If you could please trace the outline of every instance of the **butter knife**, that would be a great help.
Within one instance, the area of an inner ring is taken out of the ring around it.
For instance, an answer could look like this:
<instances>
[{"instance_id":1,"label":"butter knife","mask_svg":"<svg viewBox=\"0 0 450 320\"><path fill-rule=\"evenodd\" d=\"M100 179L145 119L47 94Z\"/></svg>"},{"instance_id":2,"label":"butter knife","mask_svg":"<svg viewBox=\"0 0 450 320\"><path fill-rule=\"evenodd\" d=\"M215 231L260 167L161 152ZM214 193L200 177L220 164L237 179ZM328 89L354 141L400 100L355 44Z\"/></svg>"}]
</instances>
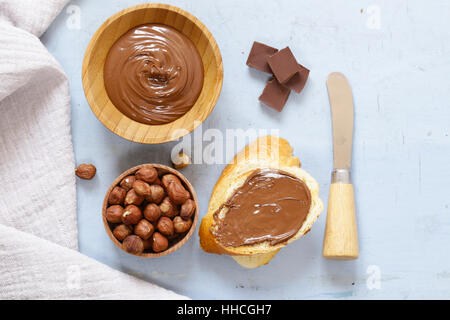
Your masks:
<instances>
[{"instance_id":1,"label":"butter knife","mask_svg":"<svg viewBox=\"0 0 450 320\"><path fill-rule=\"evenodd\" d=\"M332 181L330 187L326 225L323 249L323 256L328 259L345 260L357 259L359 255L358 239L356 221L356 217L354 197L354 188L350 178L354 120L354 107L351 88L347 80L343 74L336 72L330 74L327 79L327 86L331 108L333 135L334 169L332 173Z\"/></svg>"}]
</instances>

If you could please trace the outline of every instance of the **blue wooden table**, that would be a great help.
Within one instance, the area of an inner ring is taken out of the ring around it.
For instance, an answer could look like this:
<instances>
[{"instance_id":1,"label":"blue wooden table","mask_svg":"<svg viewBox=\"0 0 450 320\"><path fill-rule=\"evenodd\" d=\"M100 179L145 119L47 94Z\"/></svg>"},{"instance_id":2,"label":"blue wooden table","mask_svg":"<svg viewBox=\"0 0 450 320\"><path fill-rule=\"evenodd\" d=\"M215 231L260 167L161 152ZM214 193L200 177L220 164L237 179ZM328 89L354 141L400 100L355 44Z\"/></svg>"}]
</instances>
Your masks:
<instances>
[{"instance_id":1,"label":"blue wooden table","mask_svg":"<svg viewBox=\"0 0 450 320\"><path fill-rule=\"evenodd\" d=\"M126 0L74 0L60 15L41 40L61 64L70 79L72 99L72 134L77 162L93 162L99 170L94 181L78 181L78 214L80 251L111 266L194 298L289 298L305 299L420 298L449 298L450 288L450 33L450 3L444 0L426 1L417 0L379 1L344 0L334 1L179 0L165 1L189 11L202 20L215 36L223 55L225 74L222 94L215 109L197 134L214 127L224 133L229 129L275 129L292 144L303 165L321 184L321 196L326 204L332 166L331 123L325 79L332 71L341 71L347 76L353 89L355 104L354 177L360 246L360 260L348 262L327 261L321 257L325 212L321 216L308 235L282 250L270 264L255 270L245 270L228 257L207 254L200 250L197 233L180 251L161 259L145 260L125 254L114 246L104 231L101 219L101 208L104 194L113 179L126 169L140 163L155 162L168 164L170 152L175 143L151 146L128 142L108 131L93 115L82 92L81 68L84 51L91 37L104 20L119 10L144 1ZM260 104L257 99L268 76L247 68L245 62L254 39L280 48L289 45L301 63L311 69L311 75L303 94L291 96L285 109L280 114ZM200 198L201 216L205 214L211 190L225 165L195 164L183 171L193 184Z\"/></svg>"}]
</instances>

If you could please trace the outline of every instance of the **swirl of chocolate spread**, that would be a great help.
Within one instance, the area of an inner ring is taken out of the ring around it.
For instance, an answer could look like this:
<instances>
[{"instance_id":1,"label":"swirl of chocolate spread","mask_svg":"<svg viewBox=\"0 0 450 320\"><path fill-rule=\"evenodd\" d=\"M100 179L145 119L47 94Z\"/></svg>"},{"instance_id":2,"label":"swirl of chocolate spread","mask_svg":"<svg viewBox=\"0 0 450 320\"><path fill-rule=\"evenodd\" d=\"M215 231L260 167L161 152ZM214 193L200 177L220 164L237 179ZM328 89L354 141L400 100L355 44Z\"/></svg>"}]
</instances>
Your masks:
<instances>
[{"instance_id":1,"label":"swirl of chocolate spread","mask_svg":"<svg viewBox=\"0 0 450 320\"><path fill-rule=\"evenodd\" d=\"M256 244L269 241L271 245L275 245L287 241L297 233L303 225L311 206L311 195L308 187L303 181L283 171L268 169L258 169L252 173L241 187L237 189L231 197L215 212L214 217L217 228L211 230L215 237L222 245L235 247ZM220 213L225 206L227 210L224 218L220 218Z\"/></svg>"},{"instance_id":2,"label":"swirl of chocolate spread","mask_svg":"<svg viewBox=\"0 0 450 320\"><path fill-rule=\"evenodd\" d=\"M138 122L151 125L159 125L172 122L186 114L193 106L197 100L202 90L204 78L204 72L202 60L195 46L185 35L173 28L162 24L145 24L133 28L119 38L109 51L104 67L104 84L109 97L118 110L128 117Z\"/></svg>"}]
</instances>

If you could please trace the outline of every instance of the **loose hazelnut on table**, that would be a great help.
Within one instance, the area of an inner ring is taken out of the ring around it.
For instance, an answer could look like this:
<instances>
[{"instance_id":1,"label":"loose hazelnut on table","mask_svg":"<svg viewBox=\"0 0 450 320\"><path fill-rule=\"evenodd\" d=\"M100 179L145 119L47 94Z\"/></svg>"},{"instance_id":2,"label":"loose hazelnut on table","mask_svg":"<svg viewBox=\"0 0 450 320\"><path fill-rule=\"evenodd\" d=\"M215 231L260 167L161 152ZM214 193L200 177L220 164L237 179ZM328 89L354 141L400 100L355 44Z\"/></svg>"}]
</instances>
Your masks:
<instances>
[{"instance_id":1,"label":"loose hazelnut on table","mask_svg":"<svg viewBox=\"0 0 450 320\"><path fill-rule=\"evenodd\" d=\"M152 235L155 230L154 226L148 221L144 219L138 222L138 223L134 228L134 233L142 239L145 240L149 239Z\"/></svg>"},{"instance_id":2,"label":"loose hazelnut on table","mask_svg":"<svg viewBox=\"0 0 450 320\"><path fill-rule=\"evenodd\" d=\"M125 190L117 186L113 188L113 189L110 193L108 199L108 203L112 205L119 205L123 203L125 199L126 195L126 191Z\"/></svg>"},{"instance_id":3,"label":"loose hazelnut on table","mask_svg":"<svg viewBox=\"0 0 450 320\"><path fill-rule=\"evenodd\" d=\"M164 198L165 197L165 193L164 188L160 185L154 184L150 186L150 193L151 193L150 197L147 197L147 200L153 202L157 204L160 204Z\"/></svg>"},{"instance_id":4,"label":"loose hazelnut on table","mask_svg":"<svg viewBox=\"0 0 450 320\"><path fill-rule=\"evenodd\" d=\"M173 221L175 233L182 233L186 232L191 228L192 224L192 220L190 219L185 220L179 216L176 216Z\"/></svg>"},{"instance_id":5,"label":"loose hazelnut on table","mask_svg":"<svg viewBox=\"0 0 450 320\"><path fill-rule=\"evenodd\" d=\"M122 241L127 237L132 234L132 230L133 231L131 227L124 224L121 224L114 228L113 233L113 234L117 240Z\"/></svg>"},{"instance_id":6,"label":"loose hazelnut on table","mask_svg":"<svg viewBox=\"0 0 450 320\"><path fill-rule=\"evenodd\" d=\"M151 189L149 184L141 180L136 180L133 185L133 189L137 195L143 197L147 197L151 196Z\"/></svg>"},{"instance_id":7,"label":"loose hazelnut on table","mask_svg":"<svg viewBox=\"0 0 450 320\"><path fill-rule=\"evenodd\" d=\"M76 176L77 176L82 179L89 180L93 179L96 174L96 168L94 165L90 164L81 164L76 168L75 172Z\"/></svg>"},{"instance_id":8,"label":"loose hazelnut on table","mask_svg":"<svg viewBox=\"0 0 450 320\"><path fill-rule=\"evenodd\" d=\"M186 220L190 218L191 218L195 211L195 203L192 199L188 199L181 207L180 213L180 217Z\"/></svg>"},{"instance_id":9,"label":"loose hazelnut on table","mask_svg":"<svg viewBox=\"0 0 450 320\"><path fill-rule=\"evenodd\" d=\"M168 239L158 232L155 232L153 235L152 240L153 240L152 244L152 248L154 252L158 253L164 251L168 248Z\"/></svg>"},{"instance_id":10,"label":"loose hazelnut on table","mask_svg":"<svg viewBox=\"0 0 450 320\"><path fill-rule=\"evenodd\" d=\"M132 176L128 176L123 179L120 183L120 187L122 187L127 193L131 188L132 190L133 185L136 180L135 176L133 174Z\"/></svg>"},{"instance_id":11,"label":"loose hazelnut on table","mask_svg":"<svg viewBox=\"0 0 450 320\"><path fill-rule=\"evenodd\" d=\"M134 205L130 205L125 208L125 209L122 215L122 222L127 225L134 225L138 223L142 218L142 212L140 208Z\"/></svg>"},{"instance_id":12,"label":"loose hazelnut on table","mask_svg":"<svg viewBox=\"0 0 450 320\"><path fill-rule=\"evenodd\" d=\"M169 197L165 197L162 202L159 206L161 213L161 215L167 217L171 218L175 217L178 213L179 211L176 205L171 201Z\"/></svg>"},{"instance_id":13,"label":"loose hazelnut on table","mask_svg":"<svg viewBox=\"0 0 450 320\"><path fill-rule=\"evenodd\" d=\"M185 153L183 152L181 152L172 158L172 163L175 169L182 169L188 167L191 163L190 157Z\"/></svg>"},{"instance_id":14,"label":"loose hazelnut on table","mask_svg":"<svg viewBox=\"0 0 450 320\"><path fill-rule=\"evenodd\" d=\"M154 167L150 166L145 166L137 171L135 175L136 177L136 179L144 181L148 183L153 183L158 177L158 173L156 169Z\"/></svg>"},{"instance_id":15,"label":"loose hazelnut on table","mask_svg":"<svg viewBox=\"0 0 450 320\"><path fill-rule=\"evenodd\" d=\"M126 196L124 202L125 205L134 205L138 206L141 205L144 200L144 197L140 196L136 193L134 189L130 189L126 194Z\"/></svg>"},{"instance_id":16,"label":"loose hazelnut on table","mask_svg":"<svg viewBox=\"0 0 450 320\"><path fill-rule=\"evenodd\" d=\"M106 219L111 223L121 223L122 221L122 215L124 210L122 206L118 205L114 205L109 207L108 207L106 211Z\"/></svg>"},{"instance_id":17,"label":"loose hazelnut on table","mask_svg":"<svg viewBox=\"0 0 450 320\"><path fill-rule=\"evenodd\" d=\"M156 226L157 230L162 234L166 236L172 236L174 233L174 225L171 219L167 217L161 217L158 222Z\"/></svg>"},{"instance_id":18,"label":"loose hazelnut on table","mask_svg":"<svg viewBox=\"0 0 450 320\"><path fill-rule=\"evenodd\" d=\"M148 204L144 210L144 217L151 222L157 222L161 215L161 211L159 206L153 203L149 204Z\"/></svg>"},{"instance_id":19,"label":"loose hazelnut on table","mask_svg":"<svg viewBox=\"0 0 450 320\"><path fill-rule=\"evenodd\" d=\"M171 182L167 188L167 193L170 199L176 204L181 205L185 203L191 196L189 192L180 184L182 183L177 183Z\"/></svg>"},{"instance_id":20,"label":"loose hazelnut on table","mask_svg":"<svg viewBox=\"0 0 450 320\"><path fill-rule=\"evenodd\" d=\"M140 254L144 251L144 247L143 240L139 237L135 235L130 235L124 239L123 244L123 248L128 252L132 254Z\"/></svg>"}]
</instances>

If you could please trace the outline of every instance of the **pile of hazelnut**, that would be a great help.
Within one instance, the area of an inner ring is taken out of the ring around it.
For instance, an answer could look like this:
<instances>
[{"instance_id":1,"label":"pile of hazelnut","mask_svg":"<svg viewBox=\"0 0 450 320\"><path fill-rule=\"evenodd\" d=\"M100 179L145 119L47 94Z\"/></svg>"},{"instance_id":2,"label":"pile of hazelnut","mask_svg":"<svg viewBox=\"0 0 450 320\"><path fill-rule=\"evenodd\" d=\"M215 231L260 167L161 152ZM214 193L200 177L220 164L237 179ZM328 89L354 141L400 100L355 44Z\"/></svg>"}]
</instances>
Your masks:
<instances>
[{"instance_id":1,"label":"pile of hazelnut","mask_svg":"<svg viewBox=\"0 0 450 320\"><path fill-rule=\"evenodd\" d=\"M149 253L161 253L182 239L191 228L196 206L191 194L176 175L168 173L159 175L157 169L149 165L141 168L133 175L127 176L116 186L112 189L108 197L108 206L106 212L106 217L115 238L121 242L124 250L132 254L138 255L144 252Z\"/></svg>"}]
</instances>

